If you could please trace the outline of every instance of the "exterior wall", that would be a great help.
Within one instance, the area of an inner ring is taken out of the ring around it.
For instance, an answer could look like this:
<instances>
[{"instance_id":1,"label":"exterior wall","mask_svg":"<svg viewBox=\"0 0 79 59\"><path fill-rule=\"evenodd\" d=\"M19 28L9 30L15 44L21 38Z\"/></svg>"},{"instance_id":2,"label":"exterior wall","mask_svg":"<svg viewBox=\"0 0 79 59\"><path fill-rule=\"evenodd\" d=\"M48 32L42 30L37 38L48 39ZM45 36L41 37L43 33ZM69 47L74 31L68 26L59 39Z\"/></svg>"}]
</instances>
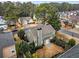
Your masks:
<instances>
[{"instance_id":1,"label":"exterior wall","mask_svg":"<svg viewBox=\"0 0 79 59\"><path fill-rule=\"evenodd\" d=\"M57 32L56 35L58 38L67 42L71 39L74 39L76 42L76 44L79 44L79 38L74 37L60 32Z\"/></svg>"},{"instance_id":2,"label":"exterior wall","mask_svg":"<svg viewBox=\"0 0 79 59\"><path fill-rule=\"evenodd\" d=\"M79 23L78 21L75 25L75 28L79 28Z\"/></svg>"},{"instance_id":3,"label":"exterior wall","mask_svg":"<svg viewBox=\"0 0 79 59\"><path fill-rule=\"evenodd\" d=\"M16 58L17 57L16 54L15 45L14 45L7 47L3 48L3 58Z\"/></svg>"},{"instance_id":4,"label":"exterior wall","mask_svg":"<svg viewBox=\"0 0 79 59\"><path fill-rule=\"evenodd\" d=\"M29 23L32 23L34 21L31 19L30 18Z\"/></svg>"},{"instance_id":5,"label":"exterior wall","mask_svg":"<svg viewBox=\"0 0 79 59\"><path fill-rule=\"evenodd\" d=\"M23 20L23 25L27 25L29 23L25 20Z\"/></svg>"},{"instance_id":6,"label":"exterior wall","mask_svg":"<svg viewBox=\"0 0 79 59\"><path fill-rule=\"evenodd\" d=\"M38 30L37 28L37 45L40 46L43 44L42 32L42 29L40 29Z\"/></svg>"},{"instance_id":7,"label":"exterior wall","mask_svg":"<svg viewBox=\"0 0 79 59\"><path fill-rule=\"evenodd\" d=\"M75 25L75 28L79 28L79 25Z\"/></svg>"},{"instance_id":8,"label":"exterior wall","mask_svg":"<svg viewBox=\"0 0 79 59\"><path fill-rule=\"evenodd\" d=\"M44 41L44 45L46 46L46 45L50 44L50 39L48 39Z\"/></svg>"},{"instance_id":9,"label":"exterior wall","mask_svg":"<svg viewBox=\"0 0 79 59\"><path fill-rule=\"evenodd\" d=\"M20 18L18 20L19 23L21 23Z\"/></svg>"},{"instance_id":10,"label":"exterior wall","mask_svg":"<svg viewBox=\"0 0 79 59\"><path fill-rule=\"evenodd\" d=\"M65 27L65 23L64 25L63 21L61 21L61 26L64 27Z\"/></svg>"}]
</instances>

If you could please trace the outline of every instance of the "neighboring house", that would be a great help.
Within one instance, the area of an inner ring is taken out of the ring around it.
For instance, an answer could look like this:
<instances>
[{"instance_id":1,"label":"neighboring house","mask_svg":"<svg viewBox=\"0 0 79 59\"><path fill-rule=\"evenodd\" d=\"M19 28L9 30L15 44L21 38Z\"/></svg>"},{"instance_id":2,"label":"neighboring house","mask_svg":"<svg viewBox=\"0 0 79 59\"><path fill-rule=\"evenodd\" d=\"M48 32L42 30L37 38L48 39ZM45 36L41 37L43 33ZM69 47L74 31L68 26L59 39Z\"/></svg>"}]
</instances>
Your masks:
<instances>
[{"instance_id":1,"label":"neighboring house","mask_svg":"<svg viewBox=\"0 0 79 59\"><path fill-rule=\"evenodd\" d=\"M79 28L79 16L71 16L69 19L71 20L75 27L75 28Z\"/></svg>"},{"instance_id":2,"label":"neighboring house","mask_svg":"<svg viewBox=\"0 0 79 59\"><path fill-rule=\"evenodd\" d=\"M64 53L57 57L58 58L79 58L79 44L74 46L73 47Z\"/></svg>"},{"instance_id":3,"label":"neighboring house","mask_svg":"<svg viewBox=\"0 0 79 59\"><path fill-rule=\"evenodd\" d=\"M18 20L19 23L23 25L30 24L28 23L33 23L33 19L30 17L20 17Z\"/></svg>"},{"instance_id":4,"label":"neighboring house","mask_svg":"<svg viewBox=\"0 0 79 59\"><path fill-rule=\"evenodd\" d=\"M56 33L56 35L57 37L65 41L69 41L70 39L74 39L76 42L76 44L79 44L79 34L75 32L67 30L68 29L62 29L60 30Z\"/></svg>"},{"instance_id":5,"label":"neighboring house","mask_svg":"<svg viewBox=\"0 0 79 59\"><path fill-rule=\"evenodd\" d=\"M18 22L14 19L10 19L12 20L8 20L7 23L8 26L16 26L16 22Z\"/></svg>"},{"instance_id":6,"label":"neighboring house","mask_svg":"<svg viewBox=\"0 0 79 59\"><path fill-rule=\"evenodd\" d=\"M47 25L39 24L38 25L34 27L28 28L25 29L25 34L26 32L25 37L26 35L29 42L33 42L34 41L36 46L41 46L43 44L48 44L48 41L49 43L51 38L52 40L55 35L55 30L54 29L51 25Z\"/></svg>"},{"instance_id":7,"label":"neighboring house","mask_svg":"<svg viewBox=\"0 0 79 59\"><path fill-rule=\"evenodd\" d=\"M13 37L12 32L0 32L0 58L11 58L16 57L16 56L15 43Z\"/></svg>"},{"instance_id":8,"label":"neighboring house","mask_svg":"<svg viewBox=\"0 0 79 59\"><path fill-rule=\"evenodd\" d=\"M3 28L4 30L7 29L8 26L7 25L5 19L4 21L2 16L0 16L0 28Z\"/></svg>"},{"instance_id":9,"label":"neighboring house","mask_svg":"<svg viewBox=\"0 0 79 59\"><path fill-rule=\"evenodd\" d=\"M77 15L77 11L66 11L62 12L59 12L60 18L61 19L67 19L71 17L69 16L76 16Z\"/></svg>"},{"instance_id":10,"label":"neighboring house","mask_svg":"<svg viewBox=\"0 0 79 59\"><path fill-rule=\"evenodd\" d=\"M64 28L73 28L74 25L71 20L67 19L68 20L60 20L61 24L61 27Z\"/></svg>"}]
</instances>

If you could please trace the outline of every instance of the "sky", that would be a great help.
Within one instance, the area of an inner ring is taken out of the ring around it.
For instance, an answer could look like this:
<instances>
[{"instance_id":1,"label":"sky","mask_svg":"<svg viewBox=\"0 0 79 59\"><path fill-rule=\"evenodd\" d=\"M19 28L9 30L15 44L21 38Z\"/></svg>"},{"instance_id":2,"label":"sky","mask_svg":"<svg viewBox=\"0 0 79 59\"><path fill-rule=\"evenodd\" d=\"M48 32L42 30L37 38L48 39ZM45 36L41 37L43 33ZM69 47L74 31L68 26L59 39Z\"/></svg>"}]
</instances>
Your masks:
<instances>
[{"instance_id":1,"label":"sky","mask_svg":"<svg viewBox=\"0 0 79 59\"><path fill-rule=\"evenodd\" d=\"M58 3L65 2L74 3L79 4L79 0L0 0L0 2L10 1L15 2L19 1L20 2L26 2L30 1L36 4L42 3L46 3L45 2L47 3L52 2L60 2Z\"/></svg>"}]
</instances>

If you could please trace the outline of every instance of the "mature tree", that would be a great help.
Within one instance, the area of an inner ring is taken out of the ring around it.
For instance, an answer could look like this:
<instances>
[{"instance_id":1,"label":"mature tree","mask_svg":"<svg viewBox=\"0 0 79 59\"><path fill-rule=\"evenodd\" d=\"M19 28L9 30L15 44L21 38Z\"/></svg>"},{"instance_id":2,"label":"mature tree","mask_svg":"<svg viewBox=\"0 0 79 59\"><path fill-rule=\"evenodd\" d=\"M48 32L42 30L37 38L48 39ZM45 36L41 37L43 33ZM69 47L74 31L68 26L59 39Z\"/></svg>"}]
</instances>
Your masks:
<instances>
[{"instance_id":1,"label":"mature tree","mask_svg":"<svg viewBox=\"0 0 79 59\"><path fill-rule=\"evenodd\" d=\"M58 19L51 19L47 22L52 25L57 32L60 28L61 27L60 22Z\"/></svg>"},{"instance_id":2,"label":"mature tree","mask_svg":"<svg viewBox=\"0 0 79 59\"><path fill-rule=\"evenodd\" d=\"M39 4L41 5L37 7L36 12L36 16L39 20L40 18L43 19L43 21L46 21L47 19L47 14L49 7L50 6L46 3L42 4Z\"/></svg>"},{"instance_id":3,"label":"mature tree","mask_svg":"<svg viewBox=\"0 0 79 59\"><path fill-rule=\"evenodd\" d=\"M65 2L61 4L61 9L64 11L70 11L68 10L72 7L71 6L69 3Z\"/></svg>"},{"instance_id":4,"label":"mature tree","mask_svg":"<svg viewBox=\"0 0 79 59\"><path fill-rule=\"evenodd\" d=\"M4 17L6 20L13 19L17 19L18 10L19 9L15 7L17 6L13 5L15 4L9 1L6 2L4 2L3 7L4 5L4 10L5 14L4 12Z\"/></svg>"},{"instance_id":5,"label":"mature tree","mask_svg":"<svg viewBox=\"0 0 79 59\"><path fill-rule=\"evenodd\" d=\"M4 14L3 4L0 2L0 16L3 16Z\"/></svg>"},{"instance_id":6,"label":"mature tree","mask_svg":"<svg viewBox=\"0 0 79 59\"><path fill-rule=\"evenodd\" d=\"M31 3L32 2L27 2L26 6L27 4L27 10L29 14L30 17L33 17L35 10L35 6L36 8L35 4Z\"/></svg>"},{"instance_id":7,"label":"mature tree","mask_svg":"<svg viewBox=\"0 0 79 59\"><path fill-rule=\"evenodd\" d=\"M24 41L22 41L22 43L20 45L20 52L22 53L27 57L31 57L30 48L28 44Z\"/></svg>"},{"instance_id":8,"label":"mature tree","mask_svg":"<svg viewBox=\"0 0 79 59\"><path fill-rule=\"evenodd\" d=\"M26 58L32 57L32 54L35 53L35 47L36 49L34 42L29 44L25 41L22 41L22 42L18 44L17 42L16 47L16 51L19 58L21 54L22 56L23 57L28 57Z\"/></svg>"},{"instance_id":9,"label":"mature tree","mask_svg":"<svg viewBox=\"0 0 79 59\"><path fill-rule=\"evenodd\" d=\"M25 3L25 1L21 6L21 13L18 15L24 17L28 16L33 17L33 16L35 9L35 5L33 3L29 2Z\"/></svg>"},{"instance_id":10,"label":"mature tree","mask_svg":"<svg viewBox=\"0 0 79 59\"><path fill-rule=\"evenodd\" d=\"M18 56L19 57L23 56L21 57L26 57L29 58L27 57L32 57L31 53L30 52L30 48L31 50L30 45L28 45L26 41L23 41L15 47L18 49L16 49Z\"/></svg>"},{"instance_id":11,"label":"mature tree","mask_svg":"<svg viewBox=\"0 0 79 59\"><path fill-rule=\"evenodd\" d=\"M40 17L44 23L47 22L52 25L55 29L55 30L59 30L60 28L60 23L58 19L59 19L57 11L59 10L54 6L50 5L52 4L44 3L44 4L40 4L40 6L38 6L36 11L36 15L39 19Z\"/></svg>"}]
</instances>

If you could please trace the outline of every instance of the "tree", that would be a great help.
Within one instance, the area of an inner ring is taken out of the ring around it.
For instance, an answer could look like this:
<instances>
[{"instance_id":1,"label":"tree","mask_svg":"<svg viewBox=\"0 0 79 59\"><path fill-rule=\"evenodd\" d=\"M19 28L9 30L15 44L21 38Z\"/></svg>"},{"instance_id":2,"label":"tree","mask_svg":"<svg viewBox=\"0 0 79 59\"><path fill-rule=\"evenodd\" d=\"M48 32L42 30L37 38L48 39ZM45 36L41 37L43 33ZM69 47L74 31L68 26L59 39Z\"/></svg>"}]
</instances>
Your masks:
<instances>
[{"instance_id":1,"label":"tree","mask_svg":"<svg viewBox=\"0 0 79 59\"><path fill-rule=\"evenodd\" d=\"M27 10L29 14L29 16L33 18L33 17L35 10L36 7L35 4L31 3L32 2L27 2L27 5L26 3Z\"/></svg>"},{"instance_id":2,"label":"tree","mask_svg":"<svg viewBox=\"0 0 79 59\"><path fill-rule=\"evenodd\" d=\"M21 6L21 11L19 15L19 16L24 17L28 16L33 17L33 16L35 9L35 5L33 3L29 2L25 3L25 1Z\"/></svg>"},{"instance_id":3,"label":"tree","mask_svg":"<svg viewBox=\"0 0 79 59\"><path fill-rule=\"evenodd\" d=\"M60 29L61 25L59 20L55 19L51 19L47 22L52 25L55 30L58 31Z\"/></svg>"},{"instance_id":4,"label":"tree","mask_svg":"<svg viewBox=\"0 0 79 59\"><path fill-rule=\"evenodd\" d=\"M24 40L24 36L25 34L24 30L20 30L18 33L18 37L22 40Z\"/></svg>"},{"instance_id":5,"label":"tree","mask_svg":"<svg viewBox=\"0 0 79 59\"><path fill-rule=\"evenodd\" d=\"M3 4L0 2L0 16L3 16L4 14Z\"/></svg>"},{"instance_id":6,"label":"tree","mask_svg":"<svg viewBox=\"0 0 79 59\"><path fill-rule=\"evenodd\" d=\"M20 52L24 54L22 55L25 55L27 57L31 57L30 48L30 47L25 41L21 41L23 42L20 44Z\"/></svg>"},{"instance_id":7,"label":"tree","mask_svg":"<svg viewBox=\"0 0 79 59\"><path fill-rule=\"evenodd\" d=\"M18 19L17 13L18 15L18 8L14 5L15 4L9 1L6 2L5 1L3 5L4 9L4 18L7 20L14 19Z\"/></svg>"},{"instance_id":8,"label":"tree","mask_svg":"<svg viewBox=\"0 0 79 59\"><path fill-rule=\"evenodd\" d=\"M71 47L75 45L76 43L74 39L70 39L68 43Z\"/></svg>"},{"instance_id":9,"label":"tree","mask_svg":"<svg viewBox=\"0 0 79 59\"><path fill-rule=\"evenodd\" d=\"M69 3L65 2L61 4L61 7L63 11L69 11L71 7L71 5Z\"/></svg>"},{"instance_id":10,"label":"tree","mask_svg":"<svg viewBox=\"0 0 79 59\"><path fill-rule=\"evenodd\" d=\"M29 43L28 45L26 41L22 41L21 43L17 44L16 45L16 50L18 57L28 57L26 58L31 57L32 57L32 53L31 55L30 48L31 50Z\"/></svg>"},{"instance_id":11,"label":"tree","mask_svg":"<svg viewBox=\"0 0 79 59\"><path fill-rule=\"evenodd\" d=\"M39 20L39 17L43 22L43 23L47 22L52 25L55 29L55 30L59 30L60 28L60 23L58 19L59 19L58 12L57 14L58 9L54 6L50 5L52 4L45 3L43 4L39 4L41 5L37 7L36 12L36 16Z\"/></svg>"},{"instance_id":12,"label":"tree","mask_svg":"<svg viewBox=\"0 0 79 59\"><path fill-rule=\"evenodd\" d=\"M15 48L16 46L16 48L17 57L21 57L19 58L23 57L23 55L20 50L20 43L16 43Z\"/></svg>"}]
</instances>

